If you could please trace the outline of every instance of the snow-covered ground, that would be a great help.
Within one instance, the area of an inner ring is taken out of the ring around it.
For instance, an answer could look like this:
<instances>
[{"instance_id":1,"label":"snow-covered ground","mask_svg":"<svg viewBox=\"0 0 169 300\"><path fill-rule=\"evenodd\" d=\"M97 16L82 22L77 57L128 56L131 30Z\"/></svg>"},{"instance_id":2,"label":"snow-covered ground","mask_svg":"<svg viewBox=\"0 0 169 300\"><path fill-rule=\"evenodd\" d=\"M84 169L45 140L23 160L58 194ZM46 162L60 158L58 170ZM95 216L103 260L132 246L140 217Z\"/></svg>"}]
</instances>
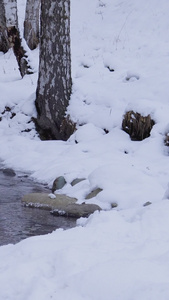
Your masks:
<instances>
[{"instance_id":1,"label":"snow-covered ground","mask_svg":"<svg viewBox=\"0 0 169 300\"><path fill-rule=\"evenodd\" d=\"M21 79L13 53L0 54L0 125L0 158L6 166L11 167L18 171L29 171L33 179L51 185L56 176L65 176L67 184L60 192L78 198L79 203L84 202L86 194L98 187L104 189L96 197L86 201L99 204L104 211L95 213L87 219L82 218L77 221L77 227L66 231L57 230L51 234L27 239L17 244L0 247L0 300L53 300L153 300L169 300L169 167L168 149L164 145L165 134L169 129L169 20L168 16L169 4L168 0L157 1L157 0L128 1L116 0L71 0L72 73L73 83L73 91L68 111L79 128L67 142L57 141L40 141L30 121L32 116L36 116L34 104L37 76L37 72ZM121 130L122 119L125 112L131 109L145 115L150 114L156 122L149 138L138 142L131 141L128 135ZM29 53L34 69L38 71L38 49ZM76 178L87 178L73 188L69 183ZM24 1L20 0L18 5L22 25ZM114 202L118 204L117 208L112 210L110 205ZM150 206L142 206L147 202L152 202Z\"/></svg>"}]
</instances>

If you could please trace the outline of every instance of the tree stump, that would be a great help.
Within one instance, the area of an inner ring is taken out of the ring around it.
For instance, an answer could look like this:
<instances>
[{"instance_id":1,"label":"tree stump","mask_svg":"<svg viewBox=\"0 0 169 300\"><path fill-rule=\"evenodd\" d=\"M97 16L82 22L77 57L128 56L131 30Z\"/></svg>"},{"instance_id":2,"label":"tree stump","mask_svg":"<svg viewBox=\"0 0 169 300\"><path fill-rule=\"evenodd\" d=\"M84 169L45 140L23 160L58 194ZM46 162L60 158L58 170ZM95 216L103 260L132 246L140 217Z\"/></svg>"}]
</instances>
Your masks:
<instances>
[{"instance_id":1,"label":"tree stump","mask_svg":"<svg viewBox=\"0 0 169 300\"><path fill-rule=\"evenodd\" d=\"M124 116L122 123L122 129L127 133L130 135L131 140L140 141L150 136L150 134L151 130L155 123L153 119L152 120L150 115L149 115L145 117L140 114L140 113L132 111L128 111Z\"/></svg>"}]
</instances>

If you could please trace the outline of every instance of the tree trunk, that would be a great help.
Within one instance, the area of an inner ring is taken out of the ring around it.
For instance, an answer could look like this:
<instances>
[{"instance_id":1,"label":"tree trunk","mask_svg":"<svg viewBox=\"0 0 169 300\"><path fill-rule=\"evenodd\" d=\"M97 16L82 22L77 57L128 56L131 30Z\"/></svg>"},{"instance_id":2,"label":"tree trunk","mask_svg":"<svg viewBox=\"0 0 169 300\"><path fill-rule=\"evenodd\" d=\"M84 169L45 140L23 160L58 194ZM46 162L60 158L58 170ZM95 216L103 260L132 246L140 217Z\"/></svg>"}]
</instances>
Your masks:
<instances>
[{"instance_id":1,"label":"tree trunk","mask_svg":"<svg viewBox=\"0 0 169 300\"><path fill-rule=\"evenodd\" d=\"M13 51L15 55L19 68L20 73L22 77L27 74L31 74L33 73L30 66L29 65L28 61L28 57L25 50L24 49L22 45L22 43L19 32L15 26L11 27L8 27L8 36L10 43L10 44L13 49Z\"/></svg>"},{"instance_id":2,"label":"tree trunk","mask_svg":"<svg viewBox=\"0 0 169 300\"><path fill-rule=\"evenodd\" d=\"M40 4L40 0L27 0L25 17L24 26L24 37L28 45L28 47L32 50L36 48L38 46L39 42L39 14Z\"/></svg>"},{"instance_id":3,"label":"tree trunk","mask_svg":"<svg viewBox=\"0 0 169 300\"><path fill-rule=\"evenodd\" d=\"M15 0L0 0L4 2L5 11L6 21L6 26L7 28L14 27L18 30L18 23L17 6L17 1Z\"/></svg>"},{"instance_id":4,"label":"tree trunk","mask_svg":"<svg viewBox=\"0 0 169 300\"><path fill-rule=\"evenodd\" d=\"M72 123L64 116L69 102L71 91L71 66L70 43L70 0L42 0L41 5L41 28L40 51L40 56L39 75L36 100L36 106L38 115L37 120L37 128L42 139L61 139L65 140L69 137L73 130Z\"/></svg>"},{"instance_id":5,"label":"tree trunk","mask_svg":"<svg viewBox=\"0 0 169 300\"><path fill-rule=\"evenodd\" d=\"M8 35L6 25L5 10L3 1L0 1L0 51L1 51L5 53L9 50L9 46Z\"/></svg>"},{"instance_id":6,"label":"tree trunk","mask_svg":"<svg viewBox=\"0 0 169 300\"><path fill-rule=\"evenodd\" d=\"M18 63L20 73L22 77L26 74L28 74L32 73L30 67L28 63L28 59L25 51L22 45L22 42L20 36L18 25L17 5L17 4L16 0L0 0L0 1L4 2L5 13L6 21L6 26L8 35L9 47L12 47L17 61Z\"/></svg>"}]
</instances>

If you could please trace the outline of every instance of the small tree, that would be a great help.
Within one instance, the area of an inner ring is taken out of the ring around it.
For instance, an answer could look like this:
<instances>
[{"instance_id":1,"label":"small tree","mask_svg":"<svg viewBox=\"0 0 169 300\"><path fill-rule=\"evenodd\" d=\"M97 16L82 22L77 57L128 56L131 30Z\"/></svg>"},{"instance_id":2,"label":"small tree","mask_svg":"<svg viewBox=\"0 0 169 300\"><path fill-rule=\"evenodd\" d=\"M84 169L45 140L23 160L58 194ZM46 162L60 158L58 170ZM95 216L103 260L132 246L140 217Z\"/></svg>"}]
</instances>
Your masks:
<instances>
[{"instance_id":1,"label":"small tree","mask_svg":"<svg viewBox=\"0 0 169 300\"><path fill-rule=\"evenodd\" d=\"M27 0L26 7L25 17L24 26L24 37L28 45L31 50L35 49L38 46L39 42L39 14L40 4L40 0Z\"/></svg>"},{"instance_id":2,"label":"small tree","mask_svg":"<svg viewBox=\"0 0 169 300\"><path fill-rule=\"evenodd\" d=\"M37 128L42 139L61 139L66 140L72 132L74 127L65 117L65 113L68 105L71 93L71 87L72 83L71 78L71 66L70 43L70 0L42 0L41 5L41 27L40 50L40 55L39 76L36 97L36 106L38 115L37 118Z\"/></svg>"}]
</instances>

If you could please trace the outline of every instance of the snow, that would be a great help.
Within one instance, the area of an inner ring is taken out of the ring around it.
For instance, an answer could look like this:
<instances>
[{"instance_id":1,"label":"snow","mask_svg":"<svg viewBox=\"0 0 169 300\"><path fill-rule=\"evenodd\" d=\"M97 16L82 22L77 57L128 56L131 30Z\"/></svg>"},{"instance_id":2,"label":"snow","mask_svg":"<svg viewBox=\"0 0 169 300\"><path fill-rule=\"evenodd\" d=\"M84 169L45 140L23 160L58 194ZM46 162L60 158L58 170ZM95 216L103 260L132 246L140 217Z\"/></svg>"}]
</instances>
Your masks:
<instances>
[{"instance_id":1,"label":"snow","mask_svg":"<svg viewBox=\"0 0 169 300\"><path fill-rule=\"evenodd\" d=\"M59 193L78 198L78 203L96 203L104 210L96 212L88 218L78 219L76 228L67 230L57 230L48 235L29 238L15 245L10 244L0 247L0 300L19 300L47 300L51 299L78 300L128 300L169 299L169 220L168 216L169 206L169 183L168 150L164 143L165 135L168 131L169 93L168 87L169 69L169 42L168 35L169 21L168 14L169 4L167 0L134 1L108 0L72 0L71 5L71 34L73 91L68 109L68 113L77 124L77 130L67 142L59 141L40 141L37 135L31 118L37 116L34 104L38 72L21 79L15 58L11 50L5 54L0 53L0 89L1 93L0 110L0 159L5 166L13 168L18 172L24 171L29 173L33 180L46 183L51 187L55 177L64 176L67 183ZM131 141L128 135L121 130L122 118L127 110L132 110L146 116L150 114L155 122L150 137L142 141ZM33 68L38 71L38 49L29 52ZM23 23L25 0L19 0L18 7L21 27ZM93 199L85 200L86 195L96 188L102 188L101 192ZM70 184L74 178L86 178L74 187ZM117 203L118 207L111 209L112 203ZM147 202L153 203L144 207Z\"/></svg>"}]
</instances>

